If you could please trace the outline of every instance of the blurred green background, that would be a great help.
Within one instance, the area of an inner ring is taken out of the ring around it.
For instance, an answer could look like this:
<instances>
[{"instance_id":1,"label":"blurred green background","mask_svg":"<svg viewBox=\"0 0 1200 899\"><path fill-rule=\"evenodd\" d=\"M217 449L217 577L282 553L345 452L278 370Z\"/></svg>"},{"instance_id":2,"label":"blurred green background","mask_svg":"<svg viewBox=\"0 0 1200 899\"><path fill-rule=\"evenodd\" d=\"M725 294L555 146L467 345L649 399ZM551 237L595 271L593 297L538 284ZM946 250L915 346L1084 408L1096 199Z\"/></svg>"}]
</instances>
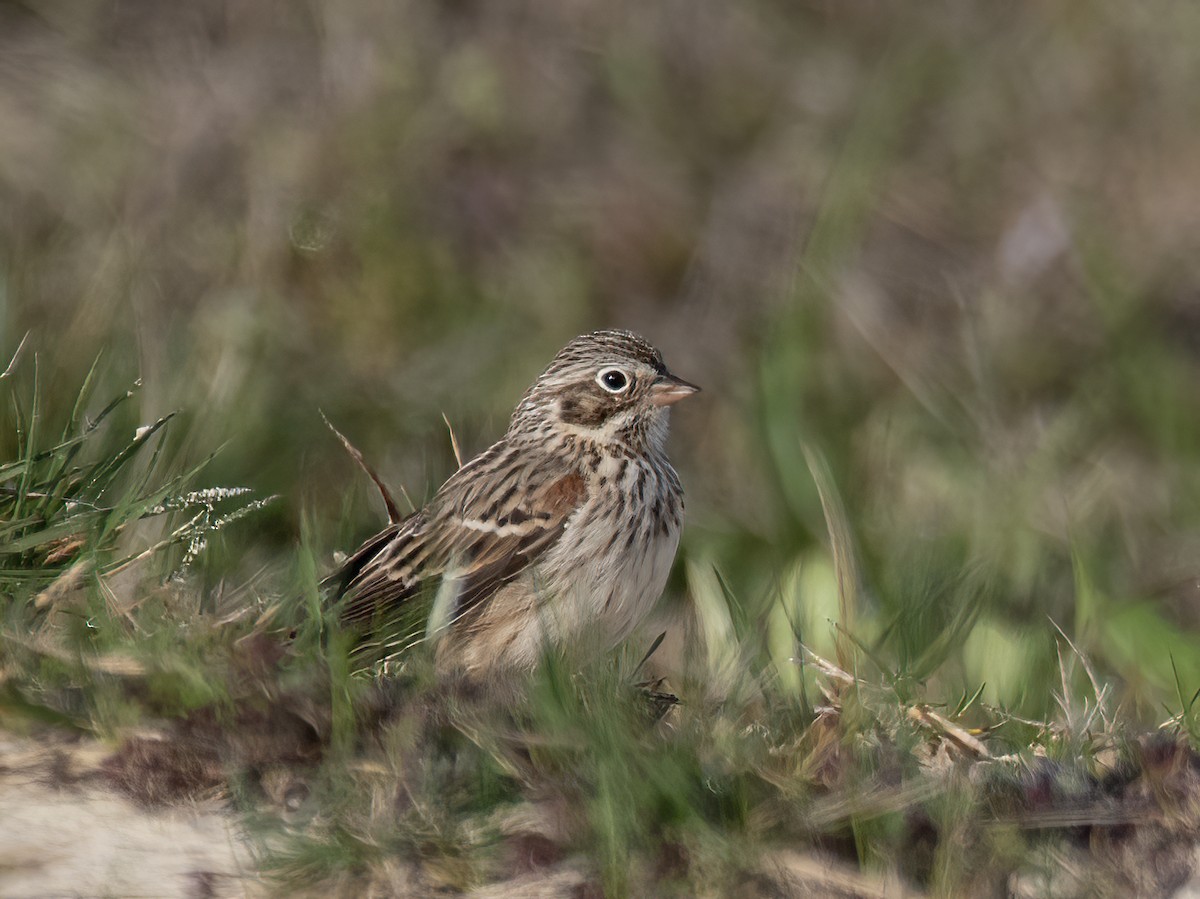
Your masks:
<instances>
[{"instance_id":1,"label":"blurred green background","mask_svg":"<svg viewBox=\"0 0 1200 899\"><path fill-rule=\"evenodd\" d=\"M566 339L597 326L632 327L660 345L673 369L706 389L675 414L671 449L688 491L689 525L669 602L684 606L728 586L740 632L766 631L782 669L795 650L776 610L786 609L811 647L832 654L838 607L826 518L803 447L810 446L842 503L861 582L849 628L888 670L958 696L986 683L984 699L1037 716L1048 713L1059 681L1054 619L1105 676L1116 676L1126 710L1160 721L1177 692L1200 688L1200 211L1200 6L1033 0L1013 4L746 1L350 2L0 1L0 357L30 334L9 391L29 401L35 357L44 416L62 424L96 355L104 396L143 381L124 428L182 409L169 446L179 468L224 446L202 481L281 497L213 541L200 572L205 590L291 557L307 513L331 556L382 523L369 487L320 420L322 409L384 475L420 500L454 468L442 412L469 453L498 437L519 394ZM6 396L0 447L13 459L18 444Z\"/></svg>"}]
</instances>

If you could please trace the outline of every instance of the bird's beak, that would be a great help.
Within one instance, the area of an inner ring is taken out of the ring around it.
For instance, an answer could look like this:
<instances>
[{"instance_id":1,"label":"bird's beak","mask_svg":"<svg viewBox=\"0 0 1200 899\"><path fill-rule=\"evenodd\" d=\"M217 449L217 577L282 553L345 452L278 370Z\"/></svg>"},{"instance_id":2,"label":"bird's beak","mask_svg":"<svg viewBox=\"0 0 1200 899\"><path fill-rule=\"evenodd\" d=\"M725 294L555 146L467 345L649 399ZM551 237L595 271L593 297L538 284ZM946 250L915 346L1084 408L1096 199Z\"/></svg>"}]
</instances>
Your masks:
<instances>
[{"instance_id":1,"label":"bird's beak","mask_svg":"<svg viewBox=\"0 0 1200 899\"><path fill-rule=\"evenodd\" d=\"M650 400L653 405L660 407L669 406L699 391L699 387L669 374L663 374L652 384L649 393Z\"/></svg>"}]
</instances>

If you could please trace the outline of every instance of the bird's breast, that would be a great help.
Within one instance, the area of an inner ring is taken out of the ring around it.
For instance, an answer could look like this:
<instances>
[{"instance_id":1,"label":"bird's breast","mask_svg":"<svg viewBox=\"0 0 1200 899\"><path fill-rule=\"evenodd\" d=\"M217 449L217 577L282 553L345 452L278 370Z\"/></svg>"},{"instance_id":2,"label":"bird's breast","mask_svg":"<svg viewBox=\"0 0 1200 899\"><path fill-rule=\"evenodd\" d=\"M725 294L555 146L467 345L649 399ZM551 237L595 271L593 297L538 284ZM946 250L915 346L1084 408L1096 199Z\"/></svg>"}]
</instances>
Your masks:
<instances>
[{"instance_id":1,"label":"bird's breast","mask_svg":"<svg viewBox=\"0 0 1200 899\"><path fill-rule=\"evenodd\" d=\"M625 638L647 614L663 590L678 544L683 514L682 491L674 471L665 460L608 457L590 474L588 499L571 518L556 549L543 567L551 615L566 638L595 627L594 636L611 645Z\"/></svg>"}]
</instances>

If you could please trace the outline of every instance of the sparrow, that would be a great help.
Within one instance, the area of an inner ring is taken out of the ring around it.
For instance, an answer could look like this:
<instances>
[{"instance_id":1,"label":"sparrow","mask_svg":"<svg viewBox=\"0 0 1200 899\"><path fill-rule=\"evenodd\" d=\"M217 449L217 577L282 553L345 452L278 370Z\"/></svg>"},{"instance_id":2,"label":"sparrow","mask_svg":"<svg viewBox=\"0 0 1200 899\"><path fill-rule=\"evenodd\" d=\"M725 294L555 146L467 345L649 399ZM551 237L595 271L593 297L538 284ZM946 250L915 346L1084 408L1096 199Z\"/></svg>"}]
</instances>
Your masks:
<instances>
[{"instance_id":1,"label":"sparrow","mask_svg":"<svg viewBox=\"0 0 1200 899\"><path fill-rule=\"evenodd\" d=\"M358 630L382 658L393 658L412 642L435 640L437 667L479 680L498 672L534 668L547 650L582 642L610 649L628 637L662 593L677 549L684 515L683 489L665 451L670 407L700 389L669 372L659 351L639 335L625 330L600 330L574 338L560 351L519 401L504 437L460 467L425 506L368 539L327 581L345 625ZM413 621L412 609L432 607ZM433 603L414 603L422 595Z\"/></svg>"}]
</instances>

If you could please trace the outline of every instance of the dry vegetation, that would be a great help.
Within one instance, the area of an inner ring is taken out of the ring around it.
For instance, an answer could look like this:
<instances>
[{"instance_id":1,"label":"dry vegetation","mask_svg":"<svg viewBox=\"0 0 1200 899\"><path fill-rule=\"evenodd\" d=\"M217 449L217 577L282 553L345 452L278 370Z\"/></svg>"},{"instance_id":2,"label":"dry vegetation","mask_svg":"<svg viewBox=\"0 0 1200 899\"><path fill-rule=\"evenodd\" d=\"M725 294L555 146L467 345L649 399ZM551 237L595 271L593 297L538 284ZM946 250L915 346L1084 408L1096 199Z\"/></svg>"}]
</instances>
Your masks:
<instances>
[{"instance_id":1,"label":"dry vegetation","mask_svg":"<svg viewBox=\"0 0 1200 899\"><path fill-rule=\"evenodd\" d=\"M1189 5L1030 0L1012 4L571 0L557 3L0 1L0 696L0 772L0 806L33 779L82 796L102 784L154 815L199 803L223 808L254 860L239 876L184 877L185 891L355 895L738 896L1159 896L1190 889L1197 833L1200 639L1200 11ZM419 654L393 679L355 674L314 593L318 573L381 520L369 486L320 419L322 410L386 477L420 501L454 466L442 412L468 452L488 444L540 363L573 334L605 324L640 329L705 393L675 417L672 446L688 491L689 527L659 622L618 657L585 669L551 658L520 700L499 708L435 684ZM659 629L669 636L647 664L683 701L656 720L632 684L650 675L636 664ZM31 862L0 848L0 895L19 895ZM83 780L63 760L65 733L90 760Z\"/></svg>"}]
</instances>

